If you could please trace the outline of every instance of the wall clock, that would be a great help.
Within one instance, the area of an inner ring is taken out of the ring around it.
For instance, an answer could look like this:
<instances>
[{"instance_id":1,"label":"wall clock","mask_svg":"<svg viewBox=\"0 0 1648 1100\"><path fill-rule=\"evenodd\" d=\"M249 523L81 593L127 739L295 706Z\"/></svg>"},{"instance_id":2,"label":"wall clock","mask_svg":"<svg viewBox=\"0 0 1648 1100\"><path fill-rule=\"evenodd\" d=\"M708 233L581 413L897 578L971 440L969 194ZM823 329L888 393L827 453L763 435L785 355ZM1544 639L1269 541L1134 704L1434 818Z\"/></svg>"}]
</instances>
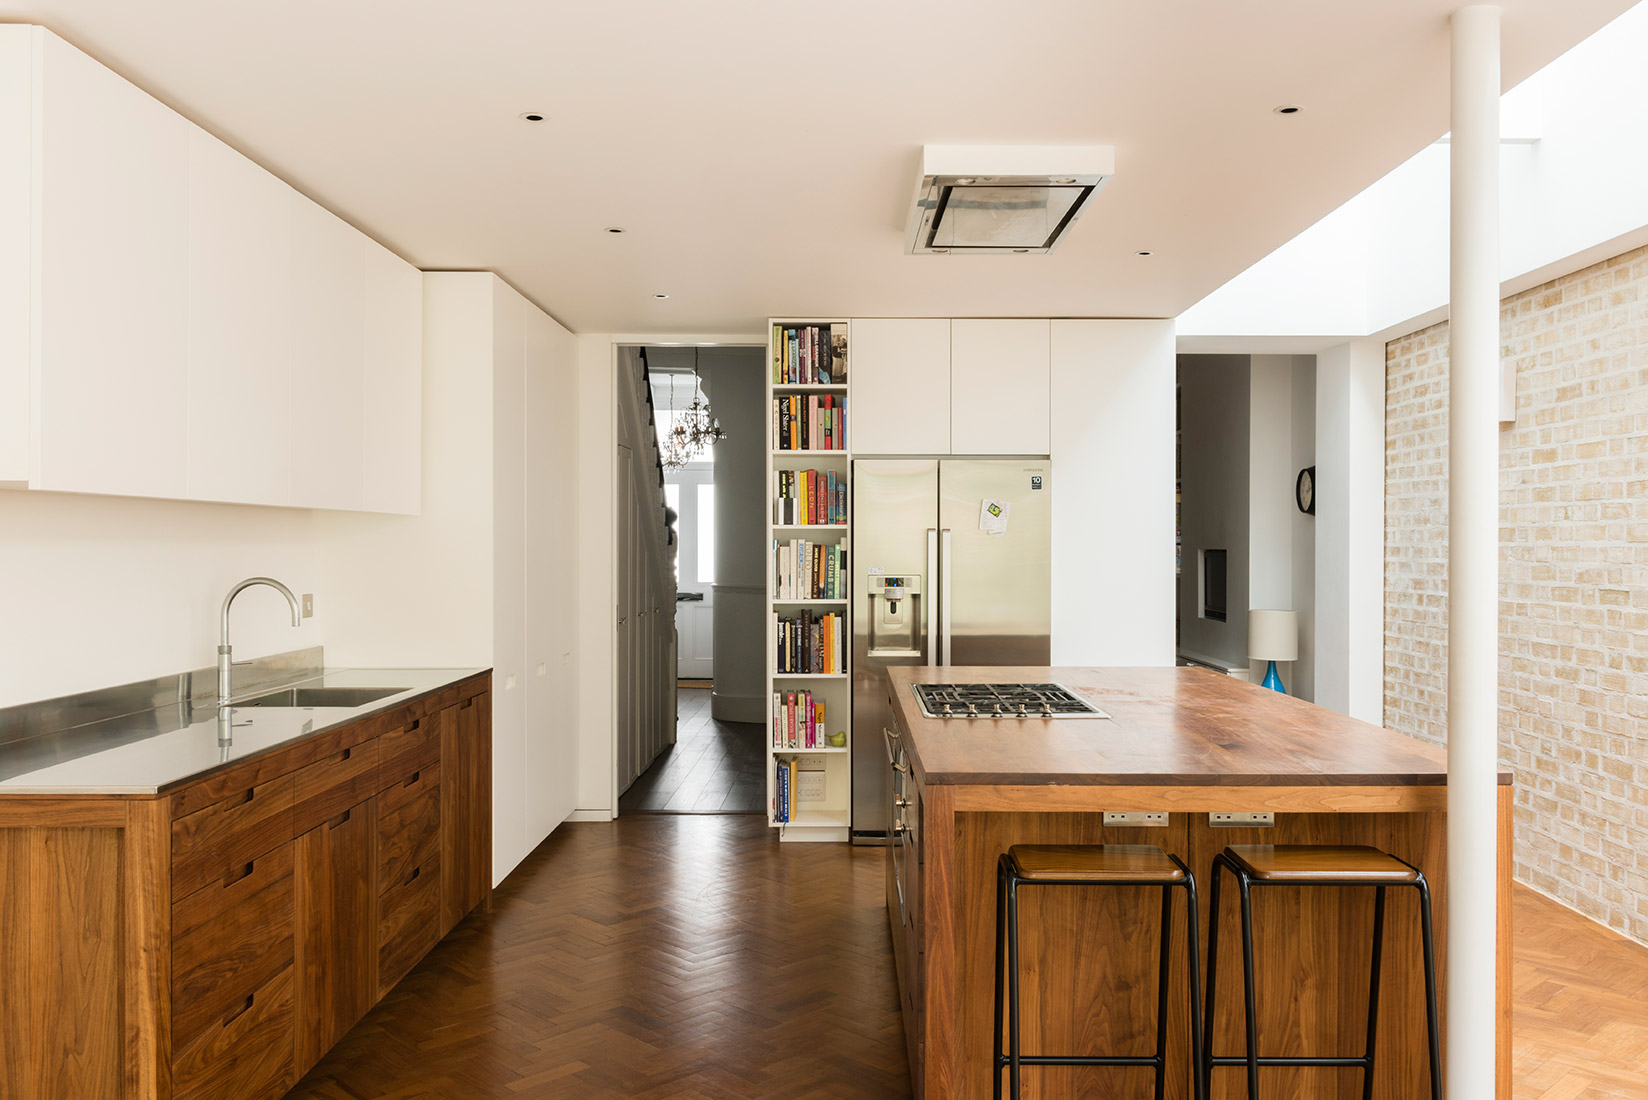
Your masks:
<instances>
[{"instance_id":1,"label":"wall clock","mask_svg":"<svg viewBox=\"0 0 1648 1100\"><path fill-rule=\"evenodd\" d=\"M1315 497L1314 492L1315 466L1302 469L1297 476L1295 489L1296 503L1302 513L1313 516L1315 512Z\"/></svg>"}]
</instances>

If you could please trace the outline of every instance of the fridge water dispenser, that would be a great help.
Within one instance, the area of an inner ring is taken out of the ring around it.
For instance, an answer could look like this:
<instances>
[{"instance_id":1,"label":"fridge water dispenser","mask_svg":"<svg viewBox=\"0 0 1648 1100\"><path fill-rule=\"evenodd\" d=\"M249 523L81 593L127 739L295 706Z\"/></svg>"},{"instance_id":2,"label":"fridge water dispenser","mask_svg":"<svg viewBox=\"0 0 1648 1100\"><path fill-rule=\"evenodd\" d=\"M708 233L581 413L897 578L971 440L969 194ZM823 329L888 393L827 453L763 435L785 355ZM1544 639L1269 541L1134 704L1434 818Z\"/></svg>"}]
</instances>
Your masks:
<instances>
[{"instance_id":1,"label":"fridge water dispenser","mask_svg":"<svg viewBox=\"0 0 1648 1100\"><path fill-rule=\"evenodd\" d=\"M923 595L920 575L879 575L867 578L870 607L868 639L868 656L882 658L922 656L921 643L922 619L921 610Z\"/></svg>"}]
</instances>

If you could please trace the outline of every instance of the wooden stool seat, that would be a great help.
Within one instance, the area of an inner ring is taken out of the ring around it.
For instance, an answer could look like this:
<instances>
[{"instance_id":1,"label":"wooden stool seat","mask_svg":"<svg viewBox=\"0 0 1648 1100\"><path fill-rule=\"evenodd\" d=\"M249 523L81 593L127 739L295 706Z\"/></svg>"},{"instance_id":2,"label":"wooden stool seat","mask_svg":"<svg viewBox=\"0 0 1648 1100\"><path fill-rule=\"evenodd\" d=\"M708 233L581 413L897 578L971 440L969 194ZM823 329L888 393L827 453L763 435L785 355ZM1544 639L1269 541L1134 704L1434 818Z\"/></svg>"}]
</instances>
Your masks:
<instances>
[{"instance_id":1,"label":"wooden stool seat","mask_svg":"<svg viewBox=\"0 0 1648 1100\"><path fill-rule=\"evenodd\" d=\"M1183 881L1185 871L1161 849L1150 845L1109 845L1016 845L1009 848L1008 857L1018 878L1026 882L1064 881L1129 882L1151 885L1164 885Z\"/></svg>"},{"instance_id":2,"label":"wooden stool seat","mask_svg":"<svg viewBox=\"0 0 1648 1100\"><path fill-rule=\"evenodd\" d=\"M1327 882L1346 883L1351 881L1373 885L1412 885L1418 880L1418 873L1413 867L1373 847L1313 845L1235 845L1225 848L1226 853L1256 881L1279 885L1311 885Z\"/></svg>"}]
</instances>

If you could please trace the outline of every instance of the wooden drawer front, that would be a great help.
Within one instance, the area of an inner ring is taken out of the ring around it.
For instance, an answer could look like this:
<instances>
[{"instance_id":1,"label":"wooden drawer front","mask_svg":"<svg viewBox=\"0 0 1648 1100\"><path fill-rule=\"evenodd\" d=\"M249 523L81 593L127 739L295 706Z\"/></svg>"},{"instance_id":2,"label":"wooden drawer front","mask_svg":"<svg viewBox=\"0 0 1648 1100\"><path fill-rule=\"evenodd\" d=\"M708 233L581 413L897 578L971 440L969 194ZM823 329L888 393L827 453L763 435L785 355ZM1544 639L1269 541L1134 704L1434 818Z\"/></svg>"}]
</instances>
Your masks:
<instances>
[{"instance_id":1,"label":"wooden drawer front","mask_svg":"<svg viewBox=\"0 0 1648 1100\"><path fill-rule=\"evenodd\" d=\"M439 855L431 855L426 861L414 867L382 893L379 902L379 996L386 993L438 942L441 895L441 880Z\"/></svg>"},{"instance_id":2,"label":"wooden drawer front","mask_svg":"<svg viewBox=\"0 0 1648 1100\"><path fill-rule=\"evenodd\" d=\"M293 1084L293 972L289 967L237 1003L233 1011L188 1043L176 1047L173 1062L173 1096L175 1100L269 1100L282 1096Z\"/></svg>"},{"instance_id":3,"label":"wooden drawer front","mask_svg":"<svg viewBox=\"0 0 1648 1100\"><path fill-rule=\"evenodd\" d=\"M172 898L180 899L239 870L277 846L293 839L293 780L291 774L239 792L172 822Z\"/></svg>"},{"instance_id":4,"label":"wooden drawer front","mask_svg":"<svg viewBox=\"0 0 1648 1100\"><path fill-rule=\"evenodd\" d=\"M378 741L374 739L343 749L337 754L300 769L293 775L294 835L302 835L316 826L333 820L375 794L378 777Z\"/></svg>"},{"instance_id":5,"label":"wooden drawer front","mask_svg":"<svg viewBox=\"0 0 1648 1100\"><path fill-rule=\"evenodd\" d=\"M385 789L378 799L378 851L377 880L379 893L383 893L401 882L413 869L439 853L441 828L440 768L438 762L420 768L400 784Z\"/></svg>"},{"instance_id":6,"label":"wooden drawer front","mask_svg":"<svg viewBox=\"0 0 1648 1100\"><path fill-rule=\"evenodd\" d=\"M214 883L175 903L172 914L172 989L173 1043L180 1046L221 1022L250 995L294 962L293 847L289 842L261 856L229 878Z\"/></svg>"},{"instance_id":7,"label":"wooden drawer front","mask_svg":"<svg viewBox=\"0 0 1648 1100\"><path fill-rule=\"evenodd\" d=\"M438 727L428 717L385 733L378 738L379 770L378 787L381 792L402 783L410 776L424 767L439 762L441 744Z\"/></svg>"}]
</instances>

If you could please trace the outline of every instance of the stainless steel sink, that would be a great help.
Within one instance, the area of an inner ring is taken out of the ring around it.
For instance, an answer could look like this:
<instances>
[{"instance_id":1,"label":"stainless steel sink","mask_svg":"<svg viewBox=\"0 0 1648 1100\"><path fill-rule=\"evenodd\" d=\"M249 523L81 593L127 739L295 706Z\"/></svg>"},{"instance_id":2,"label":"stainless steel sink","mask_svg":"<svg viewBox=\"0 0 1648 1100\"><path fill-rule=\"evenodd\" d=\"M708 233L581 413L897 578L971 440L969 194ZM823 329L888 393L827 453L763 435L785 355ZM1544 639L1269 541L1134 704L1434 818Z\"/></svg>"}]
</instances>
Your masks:
<instances>
[{"instance_id":1,"label":"stainless steel sink","mask_svg":"<svg viewBox=\"0 0 1648 1100\"><path fill-rule=\"evenodd\" d=\"M320 707L357 707L406 690L402 688L358 687L297 687L233 703L236 708L259 707L313 708Z\"/></svg>"}]
</instances>

